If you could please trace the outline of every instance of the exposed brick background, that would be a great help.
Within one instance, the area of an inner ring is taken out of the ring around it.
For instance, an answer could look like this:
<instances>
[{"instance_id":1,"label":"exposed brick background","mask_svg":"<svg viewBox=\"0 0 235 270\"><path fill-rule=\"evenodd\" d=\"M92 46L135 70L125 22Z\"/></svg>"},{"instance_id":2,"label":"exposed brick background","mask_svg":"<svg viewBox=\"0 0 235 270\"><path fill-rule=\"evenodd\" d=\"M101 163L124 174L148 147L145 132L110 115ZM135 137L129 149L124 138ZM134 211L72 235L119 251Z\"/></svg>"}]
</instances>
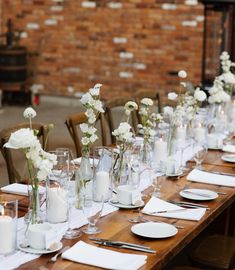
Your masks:
<instances>
[{"instance_id":1,"label":"exposed brick background","mask_svg":"<svg viewBox=\"0 0 235 270\"><path fill-rule=\"evenodd\" d=\"M104 98L120 95L130 95L139 89L155 89L166 93L173 90L178 84L177 72L184 68L188 73L188 79L195 84L200 83L201 77L202 44L203 36L203 6L195 0L98 0L87 1L75 0L1 0L2 15L1 32L5 32L5 23L8 18L13 18L14 28L22 30L20 44L28 47L29 55L30 83L38 83L44 85L43 93L61 95L71 95L85 91L98 82L103 83L102 94Z\"/></svg>"}]
</instances>

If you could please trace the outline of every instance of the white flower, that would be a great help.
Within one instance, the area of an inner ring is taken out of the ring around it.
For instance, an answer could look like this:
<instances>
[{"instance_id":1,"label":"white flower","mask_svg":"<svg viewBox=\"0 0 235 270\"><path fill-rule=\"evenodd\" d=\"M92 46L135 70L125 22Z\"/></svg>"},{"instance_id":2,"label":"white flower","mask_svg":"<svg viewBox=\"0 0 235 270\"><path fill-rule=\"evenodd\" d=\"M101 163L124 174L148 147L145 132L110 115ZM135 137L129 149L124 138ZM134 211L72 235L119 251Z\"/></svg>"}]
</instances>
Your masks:
<instances>
[{"instance_id":1,"label":"white flower","mask_svg":"<svg viewBox=\"0 0 235 270\"><path fill-rule=\"evenodd\" d=\"M224 73L219 77L227 84L235 84L235 75L229 71L229 72Z\"/></svg>"},{"instance_id":2,"label":"white flower","mask_svg":"<svg viewBox=\"0 0 235 270\"><path fill-rule=\"evenodd\" d=\"M87 123L82 123L81 125L80 123L80 128L83 133L87 133L89 128Z\"/></svg>"},{"instance_id":3,"label":"white flower","mask_svg":"<svg viewBox=\"0 0 235 270\"><path fill-rule=\"evenodd\" d=\"M168 92L168 98L169 100L173 100L177 99L178 95L174 92L170 92L169 94Z\"/></svg>"},{"instance_id":4,"label":"white flower","mask_svg":"<svg viewBox=\"0 0 235 270\"><path fill-rule=\"evenodd\" d=\"M34 135L34 131L28 128L23 128L21 129L20 129L11 134L11 135L7 143L4 144L4 147L15 149L24 149L32 147L36 144L37 144L38 140L36 136Z\"/></svg>"},{"instance_id":5,"label":"white flower","mask_svg":"<svg viewBox=\"0 0 235 270\"><path fill-rule=\"evenodd\" d=\"M126 111L130 111L130 112L138 109L138 105L133 101L129 101L125 104L124 108Z\"/></svg>"},{"instance_id":6,"label":"white flower","mask_svg":"<svg viewBox=\"0 0 235 270\"><path fill-rule=\"evenodd\" d=\"M81 143L86 146L86 144L87 146L90 142L89 138L85 137L84 137L81 139Z\"/></svg>"},{"instance_id":7,"label":"white flower","mask_svg":"<svg viewBox=\"0 0 235 270\"><path fill-rule=\"evenodd\" d=\"M178 73L178 77L182 78L186 78L187 76L187 75L186 71L182 70L181 69Z\"/></svg>"},{"instance_id":8,"label":"white flower","mask_svg":"<svg viewBox=\"0 0 235 270\"><path fill-rule=\"evenodd\" d=\"M169 106L165 106L163 109L163 114L167 116L172 116L173 114L173 107Z\"/></svg>"},{"instance_id":9,"label":"white flower","mask_svg":"<svg viewBox=\"0 0 235 270\"><path fill-rule=\"evenodd\" d=\"M201 90L199 89L201 88L196 88L194 95L194 98L199 101L201 102L205 101L207 97L205 92Z\"/></svg>"},{"instance_id":10,"label":"white flower","mask_svg":"<svg viewBox=\"0 0 235 270\"><path fill-rule=\"evenodd\" d=\"M95 134L94 134L89 138L91 143L94 143L98 138L99 137Z\"/></svg>"},{"instance_id":11,"label":"white flower","mask_svg":"<svg viewBox=\"0 0 235 270\"><path fill-rule=\"evenodd\" d=\"M89 93L93 96L99 96L100 92L100 88L102 85L103 84L99 84L99 83L95 85L93 89L92 87L89 91Z\"/></svg>"},{"instance_id":12,"label":"white flower","mask_svg":"<svg viewBox=\"0 0 235 270\"><path fill-rule=\"evenodd\" d=\"M95 100L94 104L94 108L99 112L104 113L103 106L102 102L99 100Z\"/></svg>"},{"instance_id":13,"label":"white flower","mask_svg":"<svg viewBox=\"0 0 235 270\"><path fill-rule=\"evenodd\" d=\"M142 104L148 106L152 106L153 104L153 100L149 98L144 98L140 101L141 103Z\"/></svg>"},{"instance_id":14,"label":"white flower","mask_svg":"<svg viewBox=\"0 0 235 270\"><path fill-rule=\"evenodd\" d=\"M25 109L23 113L23 116L26 118L31 118L31 119L35 117L36 116L36 112L33 108L29 107Z\"/></svg>"},{"instance_id":15,"label":"white flower","mask_svg":"<svg viewBox=\"0 0 235 270\"><path fill-rule=\"evenodd\" d=\"M85 105L91 103L93 100L93 98L90 93L87 93L83 95L80 100L83 105Z\"/></svg>"}]
</instances>

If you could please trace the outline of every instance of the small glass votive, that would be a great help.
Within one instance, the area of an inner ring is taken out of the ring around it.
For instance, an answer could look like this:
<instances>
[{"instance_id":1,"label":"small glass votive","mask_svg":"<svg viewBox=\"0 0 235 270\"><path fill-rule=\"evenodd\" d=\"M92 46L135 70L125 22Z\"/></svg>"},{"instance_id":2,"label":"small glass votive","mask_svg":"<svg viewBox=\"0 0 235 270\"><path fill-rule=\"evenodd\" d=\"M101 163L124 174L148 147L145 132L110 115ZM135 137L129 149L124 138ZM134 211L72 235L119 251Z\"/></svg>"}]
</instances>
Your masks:
<instances>
[{"instance_id":1,"label":"small glass votive","mask_svg":"<svg viewBox=\"0 0 235 270\"><path fill-rule=\"evenodd\" d=\"M14 252L16 248L17 239L16 235L17 229L18 205L18 200L6 200L6 197L0 196L0 240L1 238L0 245L0 254L3 255L7 255Z\"/></svg>"}]
</instances>

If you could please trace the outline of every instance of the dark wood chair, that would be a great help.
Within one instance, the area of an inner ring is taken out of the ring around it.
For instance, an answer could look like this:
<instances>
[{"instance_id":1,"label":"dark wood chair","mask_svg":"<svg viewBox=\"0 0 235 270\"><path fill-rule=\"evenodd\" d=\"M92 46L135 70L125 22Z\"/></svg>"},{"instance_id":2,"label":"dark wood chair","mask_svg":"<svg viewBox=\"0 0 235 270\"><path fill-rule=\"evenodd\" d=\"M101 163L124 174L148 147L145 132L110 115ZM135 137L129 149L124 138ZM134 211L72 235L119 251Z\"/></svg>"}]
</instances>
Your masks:
<instances>
[{"instance_id":1,"label":"dark wood chair","mask_svg":"<svg viewBox=\"0 0 235 270\"><path fill-rule=\"evenodd\" d=\"M235 269L235 236L231 236L221 235L215 234L217 235L211 235L206 237L195 247L190 255L190 257L193 263L194 264L204 269L213 269L220 270Z\"/></svg>"},{"instance_id":2,"label":"dark wood chair","mask_svg":"<svg viewBox=\"0 0 235 270\"><path fill-rule=\"evenodd\" d=\"M129 101L135 101L135 99L134 98L122 97L116 97L106 101L105 106L105 110L106 110L105 114L109 128L110 135L112 144L116 143L115 137L112 135L112 131L117 128L120 122L125 121L126 121L126 117L124 113L124 105ZM130 124L133 128L135 133L137 130L137 125L138 123L137 118L136 111L133 111L131 117L130 122Z\"/></svg>"},{"instance_id":3,"label":"dark wood chair","mask_svg":"<svg viewBox=\"0 0 235 270\"><path fill-rule=\"evenodd\" d=\"M4 147L4 144L9 140L11 133L12 133L22 128L29 128L29 124L27 123L23 123L3 129L0 132L0 149L4 159L6 163L7 171L8 173L9 183L21 182L26 180L27 175L24 175L24 170L26 162L24 162L18 160L23 158L23 155L20 153L21 151ZM48 126L44 124L40 123L33 123L32 128L36 130L38 130L38 132L37 136L41 143L43 149L46 150L47 146L48 130ZM20 163L24 168L20 167Z\"/></svg>"},{"instance_id":4,"label":"dark wood chair","mask_svg":"<svg viewBox=\"0 0 235 270\"><path fill-rule=\"evenodd\" d=\"M82 154L81 135L79 125L87 122L87 118L84 112L79 112L68 116L66 120L65 119L65 124L67 127L70 135L74 143L76 154L79 158ZM104 118L103 114L99 114L99 116L96 123L97 128L101 136L101 145L105 146L107 143L105 128Z\"/></svg>"}]
</instances>

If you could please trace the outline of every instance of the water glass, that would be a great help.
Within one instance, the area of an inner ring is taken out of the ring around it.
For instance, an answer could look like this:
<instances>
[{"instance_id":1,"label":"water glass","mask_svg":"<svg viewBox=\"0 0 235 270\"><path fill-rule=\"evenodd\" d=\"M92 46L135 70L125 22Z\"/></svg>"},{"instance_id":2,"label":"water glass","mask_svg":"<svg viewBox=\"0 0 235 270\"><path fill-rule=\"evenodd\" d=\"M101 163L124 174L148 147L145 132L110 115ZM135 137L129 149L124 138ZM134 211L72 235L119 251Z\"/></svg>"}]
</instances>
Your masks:
<instances>
[{"instance_id":1,"label":"water glass","mask_svg":"<svg viewBox=\"0 0 235 270\"><path fill-rule=\"evenodd\" d=\"M196 144L195 146L197 150L194 156L194 159L196 163L196 167L194 168L198 169L202 169L202 163L204 160L207 154L207 145L204 141L204 143Z\"/></svg>"},{"instance_id":2,"label":"water glass","mask_svg":"<svg viewBox=\"0 0 235 270\"><path fill-rule=\"evenodd\" d=\"M88 226L82 230L86 234L96 234L101 232L101 231L96 225L100 217L101 217L104 204L104 198L102 197L100 201L96 201L94 200L94 196L91 198L90 196L84 195L83 194L82 201L82 208L84 215L86 218L88 222Z\"/></svg>"}]
</instances>

